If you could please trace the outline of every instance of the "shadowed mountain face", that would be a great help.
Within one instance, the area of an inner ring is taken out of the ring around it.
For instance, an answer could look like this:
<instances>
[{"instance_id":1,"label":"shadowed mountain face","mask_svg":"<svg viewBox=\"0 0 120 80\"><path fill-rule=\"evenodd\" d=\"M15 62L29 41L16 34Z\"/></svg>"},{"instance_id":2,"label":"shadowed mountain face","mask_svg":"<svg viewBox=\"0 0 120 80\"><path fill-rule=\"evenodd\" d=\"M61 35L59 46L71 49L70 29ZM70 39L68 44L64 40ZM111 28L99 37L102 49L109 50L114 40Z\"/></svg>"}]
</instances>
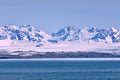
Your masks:
<instances>
[{"instance_id":1,"label":"shadowed mountain face","mask_svg":"<svg viewBox=\"0 0 120 80\"><path fill-rule=\"evenodd\" d=\"M23 41L27 41L38 42L47 41L47 38L48 40L51 36L42 31L37 30L32 26L28 25L24 25L20 26L21 27L10 25L12 26L1 26L0 29L0 40L10 40Z\"/></svg>"},{"instance_id":2,"label":"shadowed mountain face","mask_svg":"<svg viewBox=\"0 0 120 80\"><path fill-rule=\"evenodd\" d=\"M85 43L85 41L90 42L100 42L109 43L113 43L120 42L120 30L117 29L113 27L111 28L102 29L96 28L95 27L91 28L86 27L81 29L75 29L72 27L67 27L60 29L57 33L53 33L52 35L56 40L63 41L82 41L80 42L84 41Z\"/></svg>"},{"instance_id":3,"label":"shadowed mountain face","mask_svg":"<svg viewBox=\"0 0 120 80\"><path fill-rule=\"evenodd\" d=\"M117 29L113 27L111 28L102 29L96 28L95 27L91 28L86 27L81 29L76 29L72 27L71 26L60 29L57 33L53 33L52 35L46 34L44 31L36 30L33 26L29 25L25 25L19 26L21 27L10 25L12 26L1 26L0 29L0 40L7 40L5 39L9 40L24 41L41 42L49 42L54 43L54 42L56 43L60 41L67 41L71 42L69 41L75 42L73 41L86 42L98 42L111 43L115 43L120 42L120 30Z\"/></svg>"},{"instance_id":4,"label":"shadowed mountain face","mask_svg":"<svg viewBox=\"0 0 120 80\"><path fill-rule=\"evenodd\" d=\"M119 44L120 40L120 30L113 27L111 28L100 29L95 27L91 28L86 27L81 29L76 29L72 27L66 27L61 29L56 33L54 33L51 35L48 34L43 31L37 30L32 26L30 25L23 25L19 27L17 26L9 25L11 26L1 26L0 29L0 55L2 59L2 57L11 58L9 57L18 58L28 57L49 58L59 58L64 57L62 58L71 57L120 57L120 48ZM105 44L102 44L103 43ZM112 43L114 44L111 44Z\"/></svg>"}]
</instances>

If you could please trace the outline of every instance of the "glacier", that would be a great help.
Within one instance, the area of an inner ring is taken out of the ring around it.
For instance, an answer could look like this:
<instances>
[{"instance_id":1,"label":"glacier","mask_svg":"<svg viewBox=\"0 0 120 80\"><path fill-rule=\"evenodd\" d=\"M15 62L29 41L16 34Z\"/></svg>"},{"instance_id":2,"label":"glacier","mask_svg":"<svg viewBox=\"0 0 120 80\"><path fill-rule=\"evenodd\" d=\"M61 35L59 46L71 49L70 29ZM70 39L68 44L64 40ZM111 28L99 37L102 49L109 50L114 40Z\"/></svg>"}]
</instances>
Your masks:
<instances>
[{"instance_id":1,"label":"glacier","mask_svg":"<svg viewBox=\"0 0 120 80\"><path fill-rule=\"evenodd\" d=\"M49 34L43 31L35 29L33 26L29 25L16 26L14 25L7 25L3 26L0 26L0 56L22 56L22 57L29 56L29 57L34 55L41 54L44 58L44 56L48 55L48 53L57 57L61 56L61 54L73 55L75 58L75 52L77 56L78 56L82 54L83 57L83 53L87 55L88 57L88 53L91 53L91 55L96 55L97 52L99 55L104 54L104 56L103 57L109 54L109 56L114 56L115 57L120 55L120 30L113 27L109 28L98 28L94 27L90 28L91 27L85 27L80 29L76 29L76 28L70 26L62 28L55 33ZM52 54L55 53L59 55ZM71 54L68 54L69 53ZM93 53L95 54L92 54Z\"/></svg>"}]
</instances>

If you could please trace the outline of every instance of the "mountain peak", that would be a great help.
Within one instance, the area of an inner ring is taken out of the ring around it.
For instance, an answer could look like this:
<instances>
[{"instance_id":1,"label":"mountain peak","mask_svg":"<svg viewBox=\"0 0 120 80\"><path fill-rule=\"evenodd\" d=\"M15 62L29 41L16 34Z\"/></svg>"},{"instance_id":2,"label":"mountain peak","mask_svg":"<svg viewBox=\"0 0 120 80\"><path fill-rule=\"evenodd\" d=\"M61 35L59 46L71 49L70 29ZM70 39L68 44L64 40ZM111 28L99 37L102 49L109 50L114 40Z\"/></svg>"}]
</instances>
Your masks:
<instances>
[{"instance_id":1,"label":"mountain peak","mask_svg":"<svg viewBox=\"0 0 120 80\"><path fill-rule=\"evenodd\" d=\"M119 30L117 28L113 27L111 27L111 29L113 32L117 32Z\"/></svg>"},{"instance_id":2,"label":"mountain peak","mask_svg":"<svg viewBox=\"0 0 120 80\"><path fill-rule=\"evenodd\" d=\"M77 29L72 26L68 26L60 29L60 30L57 31L59 32L54 33L51 35L48 34L43 31L36 30L33 26L29 25L23 25L19 27L20 26L11 25L7 25L5 26L1 26L0 29L0 40L9 40L18 41L22 41L26 40L25 41L39 42L43 43L42 42L46 43L44 42L51 42L55 41L53 42L62 41L66 41L71 42L69 41L75 42L73 41L82 42L100 42L111 43L115 43L120 42L120 30L117 29L113 27L109 28L100 28L102 29L94 27L88 28L90 27L85 27L81 29Z\"/></svg>"},{"instance_id":3,"label":"mountain peak","mask_svg":"<svg viewBox=\"0 0 120 80\"><path fill-rule=\"evenodd\" d=\"M61 29L56 33L55 32L53 37L57 40L62 41L75 41L84 42L82 41L87 42L85 41L89 42L93 41L91 42L98 42L111 43L111 42L113 43L120 42L120 31L117 29L113 27L111 28L100 28L102 29L94 27L90 28L89 27L85 27L81 29L74 29L73 27L69 26Z\"/></svg>"},{"instance_id":4,"label":"mountain peak","mask_svg":"<svg viewBox=\"0 0 120 80\"><path fill-rule=\"evenodd\" d=\"M6 40L21 41L29 41L36 42L40 42L44 41L45 42L46 41L47 43L47 39L51 36L47 34L43 31L42 32L35 29L33 26L29 25L23 25L19 27L19 26L12 25L8 26L9 25L5 26L1 26L0 29L0 40Z\"/></svg>"},{"instance_id":5,"label":"mountain peak","mask_svg":"<svg viewBox=\"0 0 120 80\"><path fill-rule=\"evenodd\" d=\"M67 31L74 30L75 30L74 27L70 26L68 26L63 29L66 29Z\"/></svg>"}]
</instances>

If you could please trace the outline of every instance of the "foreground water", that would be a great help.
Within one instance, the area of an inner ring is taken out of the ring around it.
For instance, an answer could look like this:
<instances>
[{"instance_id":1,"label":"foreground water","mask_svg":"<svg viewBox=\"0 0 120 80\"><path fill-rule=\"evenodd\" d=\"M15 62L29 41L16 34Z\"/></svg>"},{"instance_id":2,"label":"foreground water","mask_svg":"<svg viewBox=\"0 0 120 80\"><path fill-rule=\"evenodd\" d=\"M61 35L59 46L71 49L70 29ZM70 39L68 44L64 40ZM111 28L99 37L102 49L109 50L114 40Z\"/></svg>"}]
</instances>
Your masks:
<instances>
[{"instance_id":1,"label":"foreground water","mask_svg":"<svg viewBox=\"0 0 120 80\"><path fill-rule=\"evenodd\" d=\"M21 60L0 60L0 80L120 80L120 60L111 61L113 60L106 61L102 60L103 61L97 60L99 61L92 60L94 61L84 60L65 60L66 61L62 60L63 61L59 60L60 61L54 60Z\"/></svg>"}]
</instances>

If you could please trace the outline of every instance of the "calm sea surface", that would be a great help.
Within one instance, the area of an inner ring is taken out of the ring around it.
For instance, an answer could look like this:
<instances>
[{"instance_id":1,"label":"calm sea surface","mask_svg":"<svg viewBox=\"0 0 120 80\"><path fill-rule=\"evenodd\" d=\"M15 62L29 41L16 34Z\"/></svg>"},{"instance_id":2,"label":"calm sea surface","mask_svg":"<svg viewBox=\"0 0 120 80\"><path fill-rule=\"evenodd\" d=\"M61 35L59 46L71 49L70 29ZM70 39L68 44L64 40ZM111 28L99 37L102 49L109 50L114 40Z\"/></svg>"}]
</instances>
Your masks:
<instances>
[{"instance_id":1,"label":"calm sea surface","mask_svg":"<svg viewBox=\"0 0 120 80\"><path fill-rule=\"evenodd\" d=\"M105 60L99 61L101 60L97 61L81 60L72 61L71 59L70 61L68 60L57 61L57 60L24 60L0 60L0 80L120 80L120 60L110 61L103 61Z\"/></svg>"}]
</instances>

